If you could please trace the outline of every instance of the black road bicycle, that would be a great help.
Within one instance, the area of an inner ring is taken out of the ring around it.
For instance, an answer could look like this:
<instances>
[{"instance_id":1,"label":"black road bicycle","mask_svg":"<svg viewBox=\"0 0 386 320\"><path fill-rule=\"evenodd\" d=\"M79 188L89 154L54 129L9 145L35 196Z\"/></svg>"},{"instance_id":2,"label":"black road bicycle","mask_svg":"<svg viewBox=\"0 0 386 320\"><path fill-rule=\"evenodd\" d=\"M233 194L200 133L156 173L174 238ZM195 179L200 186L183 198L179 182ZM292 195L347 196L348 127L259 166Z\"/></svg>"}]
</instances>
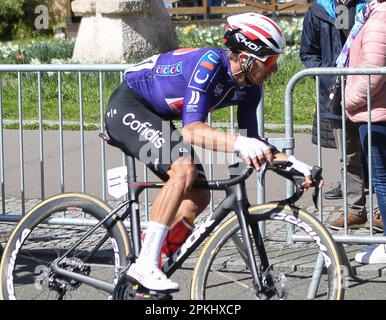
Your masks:
<instances>
[{"instance_id":1,"label":"black road bicycle","mask_svg":"<svg viewBox=\"0 0 386 320\"><path fill-rule=\"evenodd\" d=\"M305 176L291 168L291 162L276 162L266 166L265 170L271 170L293 182L296 190L289 199L251 207L248 202L245 181L253 172L253 168L240 163L229 166L230 179L196 183L196 187L225 191L226 197L210 215L200 224L177 252L164 263L162 269L169 278L199 246L204 242L193 272L190 293L191 299L304 299L308 298L323 299L344 299L342 263L337 246L327 229L311 214L297 207L294 203L304 194L300 186ZM164 183L145 183L135 182L134 158L128 158L128 170L127 181L129 188L128 200L123 201L112 209L105 203L89 195L74 193L60 194L45 200L28 212L16 226L4 250L0 268L1 299L92 299L108 298L128 300L143 299L171 299L171 293L152 292L128 280L125 272L138 255L141 247L140 237L141 229L138 196L147 188L161 188ZM292 241L288 235L291 231L304 235L307 240L301 243ZM315 166L311 173L316 184L320 179L321 169ZM263 234L261 227L263 221L265 225Z\"/></svg>"}]
</instances>

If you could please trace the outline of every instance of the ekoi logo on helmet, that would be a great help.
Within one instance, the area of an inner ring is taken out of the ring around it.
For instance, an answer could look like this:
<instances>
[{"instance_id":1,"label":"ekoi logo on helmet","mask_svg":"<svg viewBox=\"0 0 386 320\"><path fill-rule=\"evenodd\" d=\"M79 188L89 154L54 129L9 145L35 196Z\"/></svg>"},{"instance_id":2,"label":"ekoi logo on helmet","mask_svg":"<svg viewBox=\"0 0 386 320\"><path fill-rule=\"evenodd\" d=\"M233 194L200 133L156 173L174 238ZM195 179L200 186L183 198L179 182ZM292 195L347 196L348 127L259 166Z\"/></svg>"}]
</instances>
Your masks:
<instances>
[{"instance_id":1,"label":"ekoi logo on helmet","mask_svg":"<svg viewBox=\"0 0 386 320\"><path fill-rule=\"evenodd\" d=\"M235 36L236 40L240 43L241 43L251 50L257 53L258 52L261 50L262 46L255 43L251 41L248 41L248 40L244 35L240 33L236 33Z\"/></svg>"}]
</instances>

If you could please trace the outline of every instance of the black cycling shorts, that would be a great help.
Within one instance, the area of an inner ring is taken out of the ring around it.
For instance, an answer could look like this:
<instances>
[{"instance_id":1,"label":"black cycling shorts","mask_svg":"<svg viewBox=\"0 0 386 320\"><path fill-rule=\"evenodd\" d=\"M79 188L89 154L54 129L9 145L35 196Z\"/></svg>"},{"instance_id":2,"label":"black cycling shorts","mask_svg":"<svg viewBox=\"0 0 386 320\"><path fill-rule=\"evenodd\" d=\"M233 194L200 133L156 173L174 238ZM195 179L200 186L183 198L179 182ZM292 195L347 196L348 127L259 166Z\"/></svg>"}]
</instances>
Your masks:
<instances>
[{"instance_id":1,"label":"black cycling shorts","mask_svg":"<svg viewBox=\"0 0 386 320\"><path fill-rule=\"evenodd\" d=\"M189 156L196 166L198 175L205 176L203 168L191 145L183 142L183 137L170 120L166 120L152 110L151 105L123 82L113 93L109 99L105 116L106 128L113 145L119 148L127 155L132 156L142 162L161 179L165 181L169 178L167 172L173 162L182 157Z\"/></svg>"}]
</instances>

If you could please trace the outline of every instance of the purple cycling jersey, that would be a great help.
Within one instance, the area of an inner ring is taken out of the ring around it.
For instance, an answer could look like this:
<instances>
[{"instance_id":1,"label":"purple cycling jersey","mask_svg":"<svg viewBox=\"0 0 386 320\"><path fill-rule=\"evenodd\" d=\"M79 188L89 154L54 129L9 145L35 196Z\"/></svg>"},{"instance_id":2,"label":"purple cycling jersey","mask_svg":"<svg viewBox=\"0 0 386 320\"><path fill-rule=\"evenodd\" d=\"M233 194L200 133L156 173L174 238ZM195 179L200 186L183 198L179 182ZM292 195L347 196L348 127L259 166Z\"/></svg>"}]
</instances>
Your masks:
<instances>
[{"instance_id":1,"label":"purple cycling jersey","mask_svg":"<svg viewBox=\"0 0 386 320\"><path fill-rule=\"evenodd\" d=\"M216 48L190 48L188 49L180 49L159 55L153 56L133 66L125 72L125 79L128 85L151 105L154 112L161 117L169 120L182 118L183 126L199 121L205 121L208 113L225 106L238 105L238 123L240 129L247 129L248 137L258 137L257 128L256 109L261 97L262 90L261 86L255 85L237 86L232 75L229 59L225 50Z\"/></svg>"}]
</instances>

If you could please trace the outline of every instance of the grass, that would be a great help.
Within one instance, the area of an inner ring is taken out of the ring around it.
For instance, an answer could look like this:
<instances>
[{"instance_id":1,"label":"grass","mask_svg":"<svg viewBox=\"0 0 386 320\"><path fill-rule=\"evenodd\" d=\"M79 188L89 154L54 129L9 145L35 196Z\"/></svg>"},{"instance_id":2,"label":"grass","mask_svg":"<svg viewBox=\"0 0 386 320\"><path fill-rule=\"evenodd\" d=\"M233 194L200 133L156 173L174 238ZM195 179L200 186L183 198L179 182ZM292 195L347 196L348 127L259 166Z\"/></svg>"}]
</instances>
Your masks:
<instances>
[{"instance_id":1,"label":"grass","mask_svg":"<svg viewBox=\"0 0 386 320\"><path fill-rule=\"evenodd\" d=\"M62 98L62 119L65 121L79 121L80 117L78 77L78 73L62 73L61 78L62 84L61 88ZM100 123L99 100L99 73L84 73L82 75L83 84L82 87L83 97L82 101L83 105L83 118L85 122L96 123ZM23 118L28 120L39 119L38 75L34 73L26 73L21 76L22 86L22 112ZM58 78L56 73L52 74L42 73L42 112L44 120L59 120ZM13 74L6 74L3 80L3 119L18 119L19 116L17 92L18 92L17 80ZM103 94L103 98L106 104L108 98L112 92L120 82L120 77L118 74L104 73L103 79L104 85Z\"/></svg>"},{"instance_id":2,"label":"grass","mask_svg":"<svg viewBox=\"0 0 386 320\"><path fill-rule=\"evenodd\" d=\"M74 49L75 40L56 40L53 38L42 38L39 39L8 42L4 43L0 43L0 64L27 64L54 63L58 60L70 60Z\"/></svg>"},{"instance_id":3,"label":"grass","mask_svg":"<svg viewBox=\"0 0 386 320\"><path fill-rule=\"evenodd\" d=\"M286 87L291 78L298 72L304 69L299 57L292 55L284 57L282 61L279 60L279 70L277 74L271 77L265 85L265 123L284 123L284 101ZM309 77L301 80L299 82L295 87L293 98L294 107L293 114L295 124L311 124L316 103L315 88L315 81Z\"/></svg>"}]
</instances>

